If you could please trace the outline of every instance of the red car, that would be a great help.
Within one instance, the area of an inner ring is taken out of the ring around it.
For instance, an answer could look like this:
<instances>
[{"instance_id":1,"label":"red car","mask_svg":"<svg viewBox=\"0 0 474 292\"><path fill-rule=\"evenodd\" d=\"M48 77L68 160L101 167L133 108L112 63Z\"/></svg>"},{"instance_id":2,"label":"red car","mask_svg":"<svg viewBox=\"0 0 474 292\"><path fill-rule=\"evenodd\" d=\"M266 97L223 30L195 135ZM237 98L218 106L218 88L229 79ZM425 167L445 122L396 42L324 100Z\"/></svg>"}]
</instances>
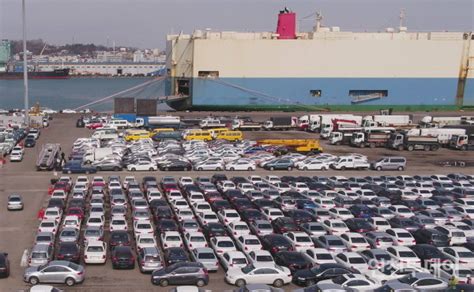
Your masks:
<instances>
[{"instance_id":1,"label":"red car","mask_svg":"<svg viewBox=\"0 0 474 292\"><path fill-rule=\"evenodd\" d=\"M101 122L90 122L92 123L88 123L86 126L86 128L90 129L94 129L101 128L103 127L103 123Z\"/></svg>"},{"instance_id":2,"label":"red car","mask_svg":"<svg viewBox=\"0 0 474 292\"><path fill-rule=\"evenodd\" d=\"M70 191L70 185L68 183L64 182L58 182L53 185L49 187L48 192L49 196L50 195L56 190L63 190L67 195Z\"/></svg>"},{"instance_id":3,"label":"red car","mask_svg":"<svg viewBox=\"0 0 474 292\"><path fill-rule=\"evenodd\" d=\"M84 218L84 213L83 209L82 209L78 207L71 207L67 209L66 216L75 216L79 217L79 219L83 220Z\"/></svg>"},{"instance_id":4,"label":"red car","mask_svg":"<svg viewBox=\"0 0 474 292\"><path fill-rule=\"evenodd\" d=\"M179 188L177 184L175 183L162 183L162 187L164 192L168 192L172 190L179 190Z\"/></svg>"}]
</instances>

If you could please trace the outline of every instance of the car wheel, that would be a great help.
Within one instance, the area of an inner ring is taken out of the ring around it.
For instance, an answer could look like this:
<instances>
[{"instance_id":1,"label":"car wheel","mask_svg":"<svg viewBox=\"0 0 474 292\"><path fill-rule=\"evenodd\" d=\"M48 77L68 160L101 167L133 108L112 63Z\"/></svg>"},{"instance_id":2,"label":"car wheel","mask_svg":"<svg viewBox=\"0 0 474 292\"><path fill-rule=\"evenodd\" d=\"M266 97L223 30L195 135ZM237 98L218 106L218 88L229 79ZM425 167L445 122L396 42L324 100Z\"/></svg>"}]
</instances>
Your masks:
<instances>
[{"instance_id":1,"label":"car wheel","mask_svg":"<svg viewBox=\"0 0 474 292\"><path fill-rule=\"evenodd\" d=\"M303 170L307 171L308 169L309 168L305 166L304 168L303 166Z\"/></svg>"},{"instance_id":2,"label":"car wheel","mask_svg":"<svg viewBox=\"0 0 474 292\"><path fill-rule=\"evenodd\" d=\"M101 167L97 167L96 170L97 172L102 170ZM115 168L114 169L115 171Z\"/></svg>"},{"instance_id":3,"label":"car wheel","mask_svg":"<svg viewBox=\"0 0 474 292\"><path fill-rule=\"evenodd\" d=\"M273 286L278 288L283 286L284 284L283 280L279 279L278 279L273 282Z\"/></svg>"},{"instance_id":4,"label":"car wheel","mask_svg":"<svg viewBox=\"0 0 474 292\"><path fill-rule=\"evenodd\" d=\"M39 279L36 277L32 277L29 279L29 283L32 285L37 285L39 283Z\"/></svg>"},{"instance_id":5,"label":"car wheel","mask_svg":"<svg viewBox=\"0 0 474 292\"><path fill-rule=\"evenodd\" d=\"M67 171L68 174L72 174L72 171L70 170Z\"/></svg>"},{"instance_id":6,"label":"car wheel","mask_svg":"<svg viewBox=\"0 0 474 292\"><path fill-rule=\"evenodd\" d=\"M204 280L203 279L199 279L196 283L196 284L198 287L202 287L206 284Z\"/></svg>"},{"instance_id":7,"label":"car wheel","mask_svg":"<svg viewBox=\"0 0 474 292\"><path fill-rule=\"evenodd\" d=\"M75 285L75 280L73 278L69 277L70 278L67 278L65 282L67 286L71 286Z\"/></svg>"},{"instance_id":8,"label":"car wheel","mask_svg":"<svg viewBox=\"0 0 474 292\"><path fill-rule=\"evenodd\" d=\"M344 171L346 168L345 166L342 166L341 169L342 170Z\"/></svg>"},{"instance_id":9,"label":"car wheel","mask_svg":"<svg viewBox=\"0 0 474 292\"><path fill-rule=\"evenodd\" d=\"M328 168L326 167L322 167L321 170L324 171L328 170Z\"/></svg>"},{"instance_id":10,"label":"car wheel","mask_svg":"<svg viewBox=\"0 0 474 292\"><path fill-rule=\"evenodd\" d=\"M150 170L148 171L154 171L154 168L152 167L148 169Z\"/></svg>"},{"instance_id":11,"label":"car wheel","mask_svg":"<svg viewBox=\"0 0 474 292\"><path fill-rule=\"evenodd\" d=\"M306 285L307 287L312 286L316 283L315 282L314 280L308 280L306 283Z\"/></svg>"},{"instance_id":12,"label":"car wheel","mask_svg":"<svg viewBox=\"0 0 474 292\"><path fill-rule=\"evenodd\" d=\"M249 166L248 171L252 171L253 169L254 168L250 167Z\"/></svg>"},{"instance_id":13,"label":"car wheel","mask_svg":"<svg viewBox=\"0 0 474 292\"><path fill-rule=\"evenodd\" d=\"M383 169L381 168L383 167L380 166L376 167L376 169L377 171L381 171Z\"/></svg>"},{"instance_id":14,"label":"car wheel","mask_svg":"<svg viewBox=\"0 0 474 292\"><path fill-rule=\"evenodd\" d=\"M113 171L118 171L121 169L119 167L115 166L113 169Z\"/></svg>"},{"instance_id":15,"label":"car wheel","mask_svg":"<svg viewBox=\"0 0 474 292\"><path fill-rule=\"evenodd\" d=\"M236 168L232 167L231 166L230 171L235 171L235 169Z\"/></svg>"},{"instance_id":16,"label":"car wheel","mask_svg":"<svg viewBox=\"0 0 474 292\"><path fill-rule=\"evenodd\" d=\"M168 286L169 282L168 280L164 279L160 281L160 285L163 287L164 287Z\"/></svg>"},{"instance_id":17,"label":"car wheel","mask_svg":"<svg viewBox=\"0 0 474 292\"><path fill-rule=\"evenodd\" d=\"M88 174L86 175L90 174L90 171L86 170L88 171L85 171L85 174Z\"/></svg>"},{"instance_id":18,"label":"car wheel","mask_svg":"<svg viewBox=\"0 0 474 292\"><path fill-rule=\"evenodd\" d=\"M239 279L235 282L236 286L241 287L245 286L246 285L246 281L243 279Z\"/></svg>"},{"instance_id":19,"label":"car wheel","mask_svg":"<svg viewBox=\"0 0 474 292\"><path fill-rule=\"evenodd\" d=\"M202 171L204 169L200 167L201 168L196 169L199 171Z\"/></svg>"},{"instance_id":20,"label":"car wheel","mask_svg":"<svg viewBox=\"0 0 474 292\"><path fill-rule=\"evenodd\" d=\"M217 166L216 171L221 171L222 170L219 166L218 168Z\"/></svg>"},{"instance_id":21,"label":"car wheel","mask_svg":"<svg viewBox=\"0 0 474 292\"><path fill-rule=\"evenodd\" d=\"M292 170L292 167L288 167L287 170L290 171Z\"/></svg>"},{"instance_id":22,"label":"car wheel","mask_svg":"<svg viewBox=\"0 0 474 292\"><path fill-rule=\"evenodd\" d=\"M136 171L136 168L131 168L131 171Z\"/></svg>"},{"instance_id":23,"label":"car wheel","mask_svg":"<svg viewBox=\"0 0 474 292\"><path fill-rule=\"evenodd\" d=\"M270 167L270 171L274 171L276 169L274 167Z\"/></svg>"},{"instance_id":24,"label":"car wheel","mask_svg":"<svg viewBox=\"0 0 474 292\"><path fill-rule=\"evenodd\" d=\"M399 166L398 169L398 171L403 171L404 169L404 167L403 166Z\"/></svg>"},{"instance_id":25,"label":"car wheel","mask_svg":"<svg viewBox=\"0 0 474 292\"><path fill-rule=\"evenodd\" d=\"M169 167L165 167L165 171L169 171Z\"/></svg>"}]
</instances>

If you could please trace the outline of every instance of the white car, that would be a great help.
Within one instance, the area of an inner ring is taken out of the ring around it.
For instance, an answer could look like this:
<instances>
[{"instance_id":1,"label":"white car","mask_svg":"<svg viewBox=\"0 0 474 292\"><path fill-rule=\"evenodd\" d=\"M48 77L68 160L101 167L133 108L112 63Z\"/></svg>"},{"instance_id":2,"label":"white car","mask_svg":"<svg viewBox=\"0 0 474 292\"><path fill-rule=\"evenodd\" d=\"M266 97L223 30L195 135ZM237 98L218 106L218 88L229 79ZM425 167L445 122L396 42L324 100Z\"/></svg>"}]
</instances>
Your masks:
<instances>
[{"instance_id":1,"label":"white car","mask_svg":"<svg viewBox=\"0 0 474 292\"><path fill-rule=\"evenodd\" d=\"M340 207L336 207L334 208L330 208L328 211L331 216L332 217L336 219L345 220L354 218L354 216L348 209Z\"/></svg>"},{"instance_id":2,"label":"white car","mask_svg":"<svg viewBox=\"0 0 474 292\"><path fill-rule=\"evenodd\" d=\"M45 210L44 214L42 219L49 220L54 220L59 221L62 217L62 213L63 215L62 209L60 209L56 207L50 207Z\"/></svg>"},{"instance_id":3,"label":"white car","mask_svg":"<svg viewBox=\"0 0 474 292\"><path fill-rule=\"evenodd\" d=\"M370 249L370 245L367 241L365 237L359 233L351 232L346 232L348 233L341 234L340 237L341 239L344 243L349 251L362 251L368 249Z\"/></svg>"},{"instance_id":4,"label":"white car","mask_svg":"<svg viewBox=\"0 0 474 292\"><path fill-rule=\"evenodd\" d=\"M241 218L239 214L236 210L230 209L223 209L219 211L218 210L217 215L218 217L222 223L227 224L231 222L236 222L241 221Z\"/></svg>"},{"instance_id":5,"label":"white car","mask_svg":"<svg viewBox=\"0 0 474 292\"><path fill-rule=\"evenodd\" d=\"M232 161L228 163L225 165L225 169L231 171L239 170L242 171L246 170L249 171L256 170L256 164L248 160L235 160L237 161Z\"/></svg>"},{"instance_id":6,"label":"white car","mask_svg":"<svg viewBox=\"0 0 474 292\"><path fill-rule=\"evenodd\" d=\"M137 238L139 234L153 234L154 232L153 226L152 225L150 221L146 220L137 220L136 222L135 220L133 226L135 238Z\"/></svg>"},{"instance_id":7,"label":"white car","mask_svg":"<svg viewBox=\"0 0 474 292\"><path fill-rule=\"evenodd\" d=\"M387 248L387 251L390 255L393 261L400 264L401 265L408 265L421 268L421 261L413 251L409 248L405 246L392 246Z\"/></svg>"},{"instance_id":8,"label":"white car","mask_svg":"<svg viewBox=\"0 0 474 292\"><path fill-rule=\"evenodd\" d=\"M23 157L23 151L13 150L9 155L10 162L18 162L22 161Z\"/></svg>"},{"instance_id":9,"label":"white car","mask_svg":"<svg viewBox=\"0 0 474 292\"><path fill-rule=\"evenodd\" d=\"M333 200L334 199L323 197L315 198L314 197L314 202L322 208L325 209L329 209L335 207L335 204Z\"/></svg>"},{"instance_id":10,"label":"white car","mask_svg":"<svg viewBox=\"0 0 474 292\"><path fill-rule=\"evenodd\" d=\"M61 199L65 201L67 197L67 195L65 191L63 190L54 190L52 194L51 193L51 198L54 198Z\"/></svg>"},{"instance_id":11,"label":"white car","mask_svg":"<svg viewBox=\"0 0 474 292\"><path fill-rule=\"evenodd\" d=\"M254 185L250 183L241 183L237 185L237 189L239 189L242 193L246 194L245 193L249 191L254 191L255 189Z\"/></svg>"},{"instance_id":12,"label":"white car","mask_svg":"<svg viewBox=\"0 0 474 292\"><path fill-rule=\"evenodd\" d=\"M184 246L180 233L176 231L165 231L167 232L162 232L160 236L161 240L161 243L164 249L171 247L182 247Z\"/></svg>"},{"instance_id":13,"label":"white car","mask_svg":"<svg viewBox=\"0 0 474 292\"><path fill-rule=\"evenodd\" d=\"M141 160L143 161L139 161L136 163L127 165L127 170L130 171L154 171L158 170L158 168L155 162L151 161Z\"/></svg>"},{"instance_id":14,"label":"white car","mask_svg":"<svg viewBox=\"0 0 474 292\"><path fill-rule=\"evenodd\" d=\"M178 181L178 185L181 187L183 187L187 185L193 185L194 183L193 179L190 177L181 177Z\"/></svg>"},{"instance_id":15,"label":"white car","mask_svg":"<svg viewBox=\"0 0 474 292\"><path fill-rule=\"evenodd\" d=\"M249 262L253 264L265 265L270 265L270 266L275 264L273 257L269 251L265 250L253 250L255 251L250 251L247 256L248 256Z\"/></svg>"},{"instance_id":16,"label":"white car","mask_svg":"<svg viewBox=\"0 0 474 292\"><path fill-rule=\"evenodd\" d=\"M192 232L188 232L184 234L184 241L188 249L191 250L195 248L199 248L208 247L206 239L203 233L201 232L196 231Z\"/></svg>"},{"instance_id":17,"label":"white car","mask_svg":"<svg viewBox=\"0 0 474 292\"><path fill-rule=\"evenodd\" d=\"M240 250L246 254L247 255L248 255L250 251L258 251L263 249L263 248L260 241L257 236L253 235L241 235L243 236L239 236L236 240L236 243Z\"/></svg>"},{"instance_id":18,"label":"white car","mask_svg":"<svg viewBox=\"0 0 474 292\"><path fill-rule=\"evenodd\" d=\"M233 190L237 188L236 187L234 183L232 181L224 180L217 184L217 189L224 193L225 192L229 190Z\"/></svg>"},{"instance_id":19,"label":"white car","mask_svg":"<svg viewBox=\"0 0 474 292\"><path fill-rule=\"evenodd\" d=\"M109 228L110 231L127 231L128 229L128 225L127 221L125 217L121 215L116 215L111 218Z\"/></svg>"},{"instance_id":20,"label":"white car","mask_svg":"<svg viewBox=\"0 0 474 292\"><path fill-rule=\"evenodd\" d=\"M331 163L326 161L320 160L312 160L308 161L302 161L297 163L296 166L299 170L328 170L330 167Z\"/></svg>"},{"instance_id":21,"label":"white car","mask_svg":"<svg viewBox=\"0 0 474 292\"><path fill-rule=\"evenodd\" d=\"M219 220L217 216L213 211L209 210L209 211L198 212L197 214L197 218L201 225L206 225L209 223L219 223Z\"/></svg>"},{"instance_id":22,"label":"white car","mask_svg":"<svg viewBox=\"0 0 474 292\"><path fill-rule=\"evenodd\" d=\"M92 226L101 227L103 228L105 224L105 220L104 216L91 216L87 219L86 223L86 227Z\"/></svg>"},{"instance_id":23,"label":"white car","mask_svg":"<svg viewBox=\"0 0 474 292\"><path fill-rule=\"evenodd\" d=\"M87 264L104 264L106 261L107 255L106 257L107 251L107 245L105 242L97 240L93 240L91 241L87 241L85 246L84 249L84 262Z\"/></svg>"},{"instance_id":24,"label":"white car","mask_svg":"<svg viewBox=\"0 0 474 292\"><path fill-rule=\"evenodd\" d=\"M390 224L387 219L386 219L382 217L372 217L367 219L368 223L373 227L375 231L379 231L383 232L391 228Z\"/></svg>"},{"instance_id":25,"label":"white car","mask_svg":"<svg viewBox=\"0 0 474 292\"><path fill-rule=\"evenodd\" d=\"M175 211L178 221L188 220L192 219L196 219L195 218L194 214L190 208L186 209L179 209Z\"/></svg>"},{"instance_id":26,"label":"white car","mask_svg":"<svg viewBox=\"0 0 474 292\"><path fill-rule=\"evenodd\" d=\"M62 228L66 228L68 227L78 229L80 229L81 225L81 220L78 216L74 216L70 215L65 217L62 224Z\"/></svg>"},{"instance_id":27,"label":"white car","mask_svg":"<svg viewBox=\"0 0 474 292\"><path fill-rule=\"evenodd\" d=\"M247 224L248 223L246 223L242 221L237 221L235 222L230 222L226 227L229 233L230 234L235 238L242 235L250 235L250 230Z\"/></svg>"},{"instance_id":28,"label":"white car","mask_svg":"<svg viewBox=\"0 0 474 292\"><path fill-rule=\"evenodd\" d=\"M270 266L266 264L262 265L260 264L253 264L243 268L232 268L228 270L226 274L225 279L227 283L241 287L247 284L267 284L272 285L276 287L280 287L291 282L292 278L290 270L287 268L276 265Z\"/></svg>"},{"instance_id":29,"label":"white car","mask_svg":"<svg viewBox=\"0 0 474 292\"><path fill-rule=\"evenodd\" d=\"M464 232L461 230L455 227L451 226L437 226L433 228L448 236L450 245L461 245L467 242L467 238Z\"/></svg>"},{"instance_id":30,"label":"white car","mask_svg":"<svg viewBox=\"0 0 474 292\"><path fill-rule=\"evenodd\" d=\"M349 228L347 226L342 220L338 219L327 219L322 222L322 224L325 229L328 233L328 234L337 235L341 235L341 234L349 232Z\"/></svg>"},{"instance_id":31,"label":"white car","mask_svg":"<svg viewBox=\"0 0 474 292\"><path fill-rule=\"evenodd\" d=\"M233 240L230 237L226 236L218 236L216 237L212 237L210 240L210 244L213 249L217 255L221 255L220 256L226 252L231 251L235 251L237 250Z\"/></svg>"},{"instance_id":32,"label":"white car","mask_svg":"<svg viewBox=\"0 0 474 292\"><path fill-rule=\"evenodd\" d=\"M447 226L452 226L463 231L466 237L470 238L474 237L474 228L473 230L470 226L463 222L450 222L445 225Z\"/></svg>"},{"instance_id":33,"label":"white car","mask_svg":"<svg viewBox=\"0 0 474 292\"><path fill-rule=\"evenodd\" d=\"M276 208L264 208L263 211L264 215L266 216L269 221L272 221L280 217L285 217L283 212L280 209Z\"/></svg>"},{"instance_id":34,"label":"white car","mask_svg":"<svg viewBox=\"0 0 474 292\"><path fill-rule=\"evenodd\" d=\"M157 244L155 238L153 234L139 234L136 239L136 245L138 250L149 247L157 248Z\"/></svg>"},{"instance_id":35,"label":"white car","mask_svg":"<svg viewBox=\"0 0 474 292\"><path fill-rule=\"evenodd\" d=\"M224 169L224 167L222 163L213 161L203 161L205 162L197 163L194 167L194 169L198 171L205 171L203 170L212 171L220 171Z\"/></svg>"},{"instance_id":36,"label":"white car","mask_svg":"<svg viewBox=\"0 0 474 292\"><path fill-rule=\"evenodd\" d=\"M429 272L423 268L406 265L399 265L395 263L389 263L379 268L367 271L365 274L367 277L377 283L381 284L387 281L402 278L408 274L420 272L424 273Z\"/></svg>"},{"instance_id":37,"label":"white car","mask_svg":"<svg viewBox=\"0 0 474 292\"><path fill-rule=\"evenodd\" d=\"M403 205L393 205L387 208L390 210L399 217L404 218L409 218L415 215L409 208Z\"/></svg>"},{"instance_id":38,"label":"white car","mask_svg":"<svg viewBox=\"0 0 474 292\"><path fill-rule=\"evenodd\" d=\"M337 263L334 258L333 254L332 254L327 250L323 248L310 248L305 251L305 254L312 260L315 265L328 264L333 264Z\"/></svg>"},{"instance_id":39,"label":"white car","mask_svg":"<svg viewBox=\"0 0 474 292\"><path fill-rule=\"evenodd\" d=\"M363 257L359 254L355 252L342 252L344 253L340 253L335 256L335 261L340 264L350 269L356 269L360 271L366 271L370 268L367 262L364 257Z\"/></svg>"},{"instance_id":40,"label":"white car","mask_svg":"<svg viewBox=\"0 0 474 292\"><path fill-rule=\"evenodd\" d=\"M344 288L351 289L351 291L373 291L380 286L380 285L371 280L367 279L364 275L358 274L345 274L335 278L321 281L317 284L336 284L336 283L340 285Z\"/></svg>"},{"instance_id":41,"label":"white car","mask_svg":"<svg viewBox=\"0 0 474 292\"><path fill-rule=\"evenodd\" d=\"M58 222L55 220L47 219L43 219L40 223L38 228L38 232L50 232L54 234L58 231Z\"/></svg>"},{"instance_id":42,"label":"white car","mask_svg":"<svg viewBox=\"0 0 474 292\"><path fill-rule=\"evenodd\" d=\"M470 269L474 269L474 253L472 252L468 249L464 247L444 247L439 249L443 252L444 256L445 255L453 262L461 267L470 268Z\"/></svg>"},{"instance_id":43,"label":"white car","mask_svg":"<svg viewBox=\"0 0 474 292\"><path fill-rule=\"evenodd\" d=\"M393 228L386 230L387 234L392 237L393 241L396 246L408 246L416 244L416 242L413 236L406 229L398 228Z\"/></svg>"},{"instance_id":44,"label":"white car","mask_svg":"<svg viewBox=\"0 0 474 292\"><path fill-rule=\"evenodd\" d=\"M290 240L297 251L304 251L310 248L314 248L315 247L313 242L310 236L303 232L290 232L282 234Z\"/></svg>"},{"instance_id":45,"label":"white car","mask_svg":"<svg viewBox=\"0 0 474 292\"><path fill-rule=\"evenodd\" d=\"M221 255L219 255L221 264L224 269L224 270L228 270L230 268L239 267L241 268L247 266L248 262L248 260L244 253L240 251L228 251L230 252L226 252Z\"/></svg>"}]
</instances>

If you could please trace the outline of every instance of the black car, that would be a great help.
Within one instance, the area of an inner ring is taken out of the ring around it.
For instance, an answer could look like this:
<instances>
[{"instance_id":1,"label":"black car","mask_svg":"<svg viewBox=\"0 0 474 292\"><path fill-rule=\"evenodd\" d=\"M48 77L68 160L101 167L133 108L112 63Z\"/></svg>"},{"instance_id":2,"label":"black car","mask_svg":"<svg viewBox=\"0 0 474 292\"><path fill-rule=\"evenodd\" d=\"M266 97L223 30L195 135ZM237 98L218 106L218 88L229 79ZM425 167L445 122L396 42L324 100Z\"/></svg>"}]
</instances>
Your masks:
<instances>
[{"instance_id":1,"label":"black car","mask_svg":"<svg viewBox=\"0 0 474 292\"><path fill-rule=\"evenodd\" d=\"M47 208L51 208L56 207L62 210L64 210L65 204L64 200L59 198L51 198L48 203L48 204Z\"/></svg>"},{"instance_id":2,"label":"black car","mask_svg":"<svg viewBox=\"0 0 474 292\"><path fill-rule=\"evenodd\" d=\"M109 246L111 250L119 246L130 246L131 244L131 239L129 234L125 231L112 231L110 234Z\"/></svg>"},{"instance_id":3,"label":"black car","mask_svg":"<svg viewBox=\"0 0 474 292\"><path fill-rule=\"evenodd\" d=\"M77 263L79 263L80 259L80 247L74 242L61 242L59 245L56 255L56 259L58 260L62 260L71 261Z\"/></svg>"},{"instance_id":4,"label":"black car","mask_svg":"<svg viewBox=\"0 0 474 292\"><path fill-rule=\"evenodd\" d=\"M290 218L288 217L281 217L274 219L271 223L275 233L284 233L294 231L300 231L300 227Z\"/></svg>"},{"instance_id":5,"label":"black car","mask_svg":"<svg viewBox=\"0 0 474 292\"><path fill-rule=\"evenodd\" d=\"M24 144L25 147L30 148L34 147L36 144L36 140L33 138L29 137L25 139Z\"/></svg>"},{"instance_id":6,"label":"black car","mask_svg":"<svg viewBox=\"0 0 474 292\"><path fill-rule=\"evenodd\" d=\"M394 217L388 220L392 228L401 228L406 229L411 232L413 232L419 229L421 226L409 218L404 218Z\"/></svg>"},{"instance_id":7,"label":"black car","mask_svg":"<svg viewBox=\"0 0 474 292\"><path fill-rule=\"evenodd\" d=\"M433 245L437 247L444 247L449 246L449 238L438 230L430 228L426 228L428 229L420 229L416 231L412 234L415 239L417 244L426 244Z\"/></svg>"},{"instance_id":8,"label":"black car","mask_svg":"<svg viewBox=\"0 0 474 292\"><path fill-rule=\"evenodd\" d=\"M211 237L222 236L227 236L227 232L225 227L220 223L214 222L212 222L205 225L203 225L203 234L207 237L205 238L210 239Z\"/></svg>"},{"instance_id":9,"label":"black car","mask_svg":"<svg viewBox=\"0 0 474 292\"><path fill-rule=\"evenodd\" d=\"M214 174L211 178L211 183L216 184L222 181L224 181L228 180L228 179L226 175L221 173L216 173L218 174Z\"/></svg>"},{"instance_id":10,"label":"black car","mask_svg":"<svg viewBox=\"0 0 474 292\"><path fill-rule=\"evenodd\" d=\"M349 209L354 216L354 217L359 218L369 218L374 216L372 209L370 208L366 205L361 204L358 204L351 206Z\"/></svg>"},{"instance_id":11,"label":"black car","mask_svg":"<svg viewBox=\"0 0 474 292\"><path fill-rule=\"evenodd\" d=\"M423 267L425 267L429 268L431 263L435 263L448 262L449 258L442 253L437 247L430 244L418 244L416 245L410 246L410 247L417 256L421 259Z\"/></svg>"},{"instance_id":12,"label":"black car","mask_svg":"<svg viewBox=\"0 0 474 292\"><path fill-rule=\"evenodd\" d=\"M240 190L236 189L231 189L233 190L228 190L223 193L224 196L227 200L232 201L239 198L243 198L243 199L247 198Z\"/></svg>"},{"instance_id":13,"label":"black car","mask_svg":"<svg viewBox=\"0 0 474 292\"><path fill-rule=\"evenodd\" d=\"M273 200L262 198L264 199L258 199L253 201L253 204L259 208L259 209L270 208L274 208L276 206Z\"/></svg>"},{"instance_id":14,"label":"black car","mask_svg":"<svg viewBox=\"0 0 474 292\"><path fill-rule=\"evenodd\" d=\"M312 262L309 257L300 252L292 251L280 251L274 255L274 259L276 264L287 267L293 275L297 271L303 269L309 269L313 266Z\"/></svg>"},{"instance_id":15,"label":"black car","mask_svg":"<svg viewBox=\"0 0 474 292\"><path fill-rule=\"evenodd\" d=\"M0 278L5 278L9 277L10 273L10 265L7 253L0 253Z\"/></svg>"},{"instance_id":16,"label":"black car","mask_svg":"<svg viewBox=\"0 0 474 292\"><path fill-rule=\"evenodd\" d=\"M164 219L174 219L175 215L169 206L159 206L161 207L156 207L153 212L154 216L153 217L156 223L157 221Z\"/></svg>"},{"instance_id":17,"label":"black car","mask_svg":"<svg viewBox=\"0 0 474 292\"><path fill-rule=\"evenodd\" d=\"M184 249L185 248L179 247L171 247L164 250L164 259L167 266L178 263L185 262L189 262L190 260L188 255Z\"/></svg>"},{"instance_id":18,"label":"black car","mask_svg":"<svg viewBox=\"0 0 474 292\"><path fill-rule=\"evenodd\" d=\"M211 203L211 207L213 210L213 211L217 213L219 211L225 209L232 209L232 207L230 203L226 200L224 199L220 199Z\"/></svg>"},{"instance_id":19,"label":"black car","mask_svg":"<svg viewBox=\"0 0 474 292\"><path fill-rule=\"evenodd\" d=\"M273 254L275 254L281 251L293 251L294 249L293 245L290 240L286 237L280 234L268 234L264 236L261 239L262 246Z\"/></svg>"},{"instance_id":20,"label":"black car","mask_svg":"<svg viewBox=\"0 0 474 292\"><path fill-rule=\"evenodd\" d=\"M232 201L231 202L231 203L236 210L240 212L240 211L248 209L253 208L255 207L251 201L246 198L240 198Z\"/></svg>"},{"instance_id":21,"label":"black car","mask_svg":"<svg viewBox=\"0 0 474 292\"><path fill-rule=\"evenodd\" d=\"M175 220L171 219L162 219L157 222L156 223L156 230L158 235L159 235L163 232L170 231L178 231L179 229L178 225Z\"/></svg>"},{"instance_id":22,"label":"black car","mask_svg":"<svg viewBox=\"0 0 474 292\"><path fill-rule=\"evenodd\" d=\"M134 269L135 267L135 258L132 250L130 246L117 246L112 250L111 254L112 266L115 269Z\"/></svg>"},{"instance_id":23,"label":"black car","mask_svg":"<svg viewBox=\"0 0 474 292\"><path fill-rule=\"evenodd\" d=\"M366 219L362 218L352 218L346 220L345 223L350 230L352 232L356 232L360 233L364 232L369 232L374 230L372 226Z\"/></svg>"},{"instance_id":24,"label":"black car","mask_svg":"<svg viewBox=\"0 0 474 292\"><path fill-rule=\"evenodd\" d=\"M161 169L159 170L170 171L188 171L192 170L192 166L190 162L179 160L171 160L171 161L165 164L160 164L157 166Z\"/></svg>"},{"instance_id":25,"label":"black car","mask_svg":"<svg viewBox=\"0 0 474 292\"><path fill-rule=\"evenodd\" d=\"M294 210L290 210L284 215L290 218L298 225L309 222L315 221L315 219L312 215L312 214L305 210L301 210L298 209Z\"/></svg>"},{"instance_id":26,"label":"black car","mask_svg":"<svg viewBox=\"0 0 474 292\"><path fill-rule=\"evenodd\" d=\"M330 279L346 274L358 274L358 271L351 269L349 269L339 264L333 264L327 263L329 264L322 264L314 268L296 271L293 275L293 279L292 282L300 286L309 286L313 285L318 282L323 280Z\"/></svg>"},{"instance_id":27,"label":"black car","mask_svg":"<svg viewBox=\"0 0 474 292\"><path fill-rule=\"evenodd\" d=\"M249 208L249 209L242 210L240 213L241 218L248 223L253 221L260 220L265 220L267 219L265 215L258 210L256 209Z\"/></svg>"},{"instance_id":28,"label":"black car","mask_svg":"<svg viewBox=\"0 0 474 292\"><path fill-rule=\"evenodd\" d=\"M177 263L164 268L153 271L152 276L152 283L156 285L167 286L170 284L173 285L195 285L201 287L208 284L209 280L208 272L204 267L202 263L196 262L180 262L182 263Z\"/></svg>"}]
</instances>

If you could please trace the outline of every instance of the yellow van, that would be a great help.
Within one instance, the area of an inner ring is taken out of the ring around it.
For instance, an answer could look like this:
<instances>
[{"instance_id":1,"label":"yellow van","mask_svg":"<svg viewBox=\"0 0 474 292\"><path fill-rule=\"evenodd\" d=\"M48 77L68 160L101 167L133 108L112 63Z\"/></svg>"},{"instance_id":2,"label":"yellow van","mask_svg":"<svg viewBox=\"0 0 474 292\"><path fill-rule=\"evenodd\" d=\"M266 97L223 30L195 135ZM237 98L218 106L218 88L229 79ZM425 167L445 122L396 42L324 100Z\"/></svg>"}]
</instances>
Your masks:
<instances>
[{"instance_id":1,"label":"yellow van","mask_svg":"<svg viewBox=\"0 0 474 292\"><path fill-rule=\"evenodd\" d=\"M239 141L243 139L243 133L240 131L226 131L222 132L217 135L217 139L221 139L229 141Z\"/></svg>"},{"instance_id":2,"label":"yellow van","mask_svg":"<svg viewBox=\"0 0 474 292\"><path fill-rule=\"evenodd\" d=\"M129 142L130 141L137 141L137 140L150 138L150 134L148 131L144 130L128 130L130 131L126 131L124 137L125 141Z\"/></svg>"},{"instance_id":3,"label":"yellow van","mask_svg":"<svg viewBox=\"0 0 474 292\"><path fill-rule=\"evenodd\" d=\"M219 134L230 130L227 128L213 128L208 130L211 134L211 135L215 140Z\"/></svg>"},{"instance_id":4,"label":"yellow van","mask_svg":"<svg viewBox=\"0 0 474 292\"><path fill-rule=\"evenodd\" d=\"M197 131L192 131L188 132L185 136L185 140L189 140L188 141L192 140L196 140L211 141L212 139L212 137L210 131L204 130L195 130Z\"/></svg>"},{"instance_id":5,"label":"yellow van","mask_svg":"<svg viewBox=\"0 0 474 292\"><path fill-rule=\"evenodd\" d=\"M171 132L176 131L172 128L157 128L152 131L152 136L159 133L164 132Z\"/></svg>"}]
</instances>

